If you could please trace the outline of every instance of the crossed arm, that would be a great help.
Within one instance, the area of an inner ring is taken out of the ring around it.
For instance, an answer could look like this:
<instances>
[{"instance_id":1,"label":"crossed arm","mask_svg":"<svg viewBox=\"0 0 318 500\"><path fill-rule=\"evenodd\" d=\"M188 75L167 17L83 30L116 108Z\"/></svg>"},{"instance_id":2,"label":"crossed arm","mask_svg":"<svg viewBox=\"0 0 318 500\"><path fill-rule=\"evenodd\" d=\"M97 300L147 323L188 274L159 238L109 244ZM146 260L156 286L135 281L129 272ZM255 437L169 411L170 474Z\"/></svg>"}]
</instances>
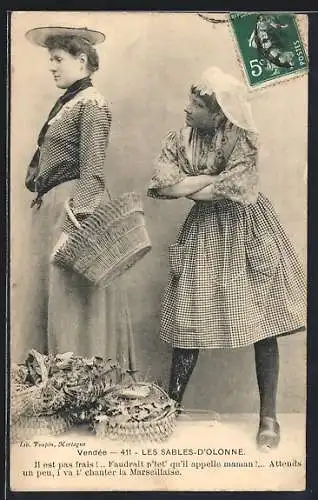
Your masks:
<instances>
[{"instance_id":1,"label":"crossed arm","mask_svg":"<svg viewBox=\"0 0 318 500\"><path fill-rule=\"evenodd\" d=\"M213 191L213 187L215 180L215 176L209 175L199 175L197 176L191 176L187 177L181 181L171 186L163 187L158 189L159 193L170 198L180 198L185 197L191 199L195 201L200 200L209 200L223 198L215 194L214 196Z\"/></svg>"},{"instance_id":2,"label":"crossed arm","mask_svg":"<svg viewBox=\"0 0 318 500\"><path fill-rule=\"evenodd\" d=\"M236 202L245 204L256 203L258 196L258 184L257 161L258 148L257 141L257 135L253 133L248 133L244 131L239 136L234 149L224 169L218 174L210 175L184 176L176 175L171 177L171 185L159 187L155 185L156 191L158 195L167 198L181 198L185 197L194 201L209 201L226 198ZM172 158L169 164L175 165L175 158ZM180 174L180 169L177 164L177 174Z\"/></svg>"}]
</instances>

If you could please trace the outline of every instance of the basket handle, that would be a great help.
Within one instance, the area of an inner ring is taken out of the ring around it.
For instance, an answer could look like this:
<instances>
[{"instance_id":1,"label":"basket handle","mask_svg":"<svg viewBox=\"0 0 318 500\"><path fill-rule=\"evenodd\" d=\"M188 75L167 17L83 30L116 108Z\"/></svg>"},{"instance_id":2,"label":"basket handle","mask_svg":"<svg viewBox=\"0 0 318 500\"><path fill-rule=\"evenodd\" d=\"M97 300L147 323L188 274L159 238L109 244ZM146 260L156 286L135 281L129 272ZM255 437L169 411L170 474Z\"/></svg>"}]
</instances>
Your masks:
<instances>
[{"instance_id":1,"label":"basket handle","mask_svg":"<svg viewBox=\"0 0 318 500\"><path fill-rule=\"evenodd\" d=\"M67 214L71 221L74 225L75 227L79 229L81 226L81 225L76 218L72 210L71 209L70 205L69 200L66 200L65 203L65 209Z\"/></svg>"},{"instance_id":2,"label":"basket handle","mask_svg":"<svg viewBox=\"0 0 318 500\"><path fill-rule=\"evenodd\" d=\"M67 199L64 204L66 212L71 221L74 225L78 229L82 226L76 218L71 208L69 199ZM109 200L113 200L112 199L110 192L107 187L106 185L105 187L105 191L107 194L109 198Z\"/></svg>"}]
</instances>

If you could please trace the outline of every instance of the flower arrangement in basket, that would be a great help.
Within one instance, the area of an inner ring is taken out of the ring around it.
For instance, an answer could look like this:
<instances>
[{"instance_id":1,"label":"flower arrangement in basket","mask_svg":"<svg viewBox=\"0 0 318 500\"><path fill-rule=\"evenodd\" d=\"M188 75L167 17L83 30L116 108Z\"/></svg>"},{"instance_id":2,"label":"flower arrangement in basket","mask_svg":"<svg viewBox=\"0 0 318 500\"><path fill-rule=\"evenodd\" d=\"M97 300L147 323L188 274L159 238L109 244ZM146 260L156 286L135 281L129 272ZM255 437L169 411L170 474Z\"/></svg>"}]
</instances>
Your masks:
<instances>
[{"instance_id":1,"label":"flower arrangement in basket","mask_svg":"<svg viewBox=\"0 0 318 500\"><path fill-rule=\"evenodd\" d=\"M108 393L107 396L100 399L98 409L93 418L93 425L96 435L101 438L106 437L110 439L125 441L164 441L168 439L174 430L176 425L176 414L177 412L176 403L170 399L163 389L152 383L134 383L125 387L115 388Z\"/></svg>"},{"instance_id":2,"label":"flower arrangement in basket","mask_svg":"<svg viewBox=\"0 0 318 500\"><path fill-rule=\"evenodd\" d=\"M13 430L13 435L21 435L21 428L25 429L24 434L40 433L41 428L49 434L57 434L66 430L79 421L81 412L87 408L91 408L98 399L108 391L111 387L119 385L131 378L127 372L122 370L118 362L97 357L88 359L68 353L53 355L42 355L32 348L29 352L24 365L13 365L11 381L11 419Z\"/></svg>"},{"instance_id":3,"label":"flower arrangement in basket","mask_svg":"<svg viewBox=\"0 0 318 500\"><path fill-rule=\"evenodd\" d=\"M81 275L94 285L107 286L115 279L131 267L151 249L151 242L148 235L145 223L144 214L141 198L137 193L131 192L122 195L114 200L110 200L103 197L100 203L91 215L84 219L82 223L78 221L73 213L70 200L66 201L65 206L66 212L75 227L64 245L57 249L52 258L53 263L72 270Z\"/></svg>"}]
</instances>

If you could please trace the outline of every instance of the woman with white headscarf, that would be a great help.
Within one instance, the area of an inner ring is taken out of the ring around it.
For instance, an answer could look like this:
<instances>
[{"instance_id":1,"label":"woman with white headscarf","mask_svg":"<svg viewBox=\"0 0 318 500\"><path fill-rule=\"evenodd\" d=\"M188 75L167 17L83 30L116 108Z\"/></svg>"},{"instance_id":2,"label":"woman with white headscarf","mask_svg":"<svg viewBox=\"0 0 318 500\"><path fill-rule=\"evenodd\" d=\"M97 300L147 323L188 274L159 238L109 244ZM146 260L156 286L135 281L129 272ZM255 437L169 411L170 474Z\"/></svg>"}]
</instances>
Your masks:
<instances>
[{"instance_id":1,"label":"woman with white headscarf","mask_svg":"<svg viewBox=\"0 0 318 500\"><path fill-rule=\"evenodd\" d=\"M276 414L276 400L279 366L277 337L305 329L306 286L302 268L270 202L258 189L257 157L258 153L258 136L244 86L234 78L213 67L207 70L191 90L189 103L186 109L186 126L177 132L169 132L164 141L148 191L149 196L162 199L189 198L195 202L185 221L176 242L169 246L170 280L162 300L161 338L172 345L173 351L169 395L180 404L188 382L197 360L200 349L225 348L236 348L254 344L256 369L260 398L260 419L256 444L265 452L277 446L280 439L280 429Z\"/></svg>"}]
</instances>

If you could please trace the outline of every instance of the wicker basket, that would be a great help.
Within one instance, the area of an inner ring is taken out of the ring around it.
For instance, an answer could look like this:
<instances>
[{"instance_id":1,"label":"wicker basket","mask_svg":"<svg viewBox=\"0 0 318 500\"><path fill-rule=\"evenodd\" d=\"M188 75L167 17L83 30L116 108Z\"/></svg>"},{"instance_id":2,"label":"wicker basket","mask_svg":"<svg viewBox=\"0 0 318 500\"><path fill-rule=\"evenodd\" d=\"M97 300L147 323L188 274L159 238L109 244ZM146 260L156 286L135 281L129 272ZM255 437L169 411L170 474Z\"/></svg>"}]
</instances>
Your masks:
<instances>
[{"instance_id":1,"label":"wicker basket","mask_svg":"<svg viewBox=\"0 0 318 500\"><path fill-rule=\"evenodd\" d=\"M134 383L134 387L143 386L147 386L149 390L149 394L144 397L132 399L128 399L121 395L123 388L115 389L113 395L109 394L107 396L106 405L101 410L99 415L95 417L93 425L97 437L121 441L137 442L140 441L152 441L159 442L167 440L173 432L176 426L176 406L174 401L170 399L163 389L154 384ZM153 404L155 411L150 411Z\"/></svg>"},{"instance_id":2,"label":"wicker basket","mask_svg":"<svg viewBox=\"0 0 318 500\"><path fill-rule=\"evenodd\" d=\"M71 430L73 426L73 420L69 415L53 414L55 415L39 416L25 416L21 417L12 424L10 428L10 441L14 443L21 440L26 440L42 436L47 437L52 436L58 436Z\"/></svg>"},{"instance_id":3,"label":"wicker basket","mask_svg":"<svg viewBox=\"0 0 318 500\"><path fill-rule=\"evenodd\" d=\"M62 412L78 412L93 405L98 399L122 384L131 381L131 374L122 370L118 362L110 360L102 364L102 371L97 375L90 370L81 373L80 379L60 379L57 384L54 374L49 377L49 371L53 358L49 361L47 356L41 354L34 349L30 349L25 365L12 365L11 376L11 404L10 408L11 422L13 423L24 417L33 417L53 415ZM25 380L30 375L30 369L32 373L32 383ZM85 359L80 357L74 357L74 361ZM32 362L27 364L28 359ZM35 363L36 369L32 368Z\"/></svg>"},{"instance_id":4,"label":"wicker basket","mask_svg":"<svg viewBox=\"0 0 318 500\"><path fill-rule=\"evenodd\" d=\"M66 244L56 251L53 257L53 262L65 268L70 269L83 276L92 284L106 287L115 279L131 267L151 249L151 242L147 233L141 199L138 194L133 192L124 194L115 200L109 201L102 200L96 210L80 224L75 217L68 201L65 205L66 212L76 228L71 234Z\"/></svg>"},{"instance_id":5,"label":"wicker basket","mask_svg":"<svg viewBox=\"0 0 318 500\"><path fill-rule=\"evenodd\" d=\"M11 422L13 423L24 417L34 417L42 415L51 415L55 413L64 405L64 400L61 396L61 392L55 389L53 385L49 383L48 372L43 356L32 348L29 352L29 356L34 357L38 365L40 373L38 383L30 385L24 381L24 374L21 365L13 365L11 377L11 397L10 412Z\"/></svg>"},{"instance_id":6,"label":"wicker basket","mask_svg":"<svg viewBox=\"0 0 318 500\"><path fill-rule=\"evenodd\" d=\"M63 387L64 402L64 406L67 410L74 411L79 411L92 405L102 397L103 397L109 392L120 385L120 376L116 377L108 377L107 374L98 382L93 383L89 381L82 385L78 385L71 387Z\"/></svg>"}]
</instances>

